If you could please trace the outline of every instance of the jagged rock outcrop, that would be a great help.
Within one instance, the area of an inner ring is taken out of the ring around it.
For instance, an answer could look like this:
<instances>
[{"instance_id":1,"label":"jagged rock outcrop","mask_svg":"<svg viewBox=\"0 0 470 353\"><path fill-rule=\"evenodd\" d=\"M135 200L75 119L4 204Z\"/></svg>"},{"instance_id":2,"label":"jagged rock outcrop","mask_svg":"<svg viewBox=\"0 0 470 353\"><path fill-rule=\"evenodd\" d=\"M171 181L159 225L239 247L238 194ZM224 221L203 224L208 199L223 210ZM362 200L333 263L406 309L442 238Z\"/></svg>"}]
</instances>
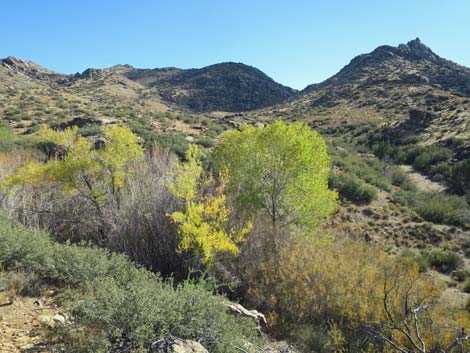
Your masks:
<instances>
[{"instance_id":1,"label":"jagged rock outcrop","mask_svg":"<svg viewBox=\"0 0 470 353\"><path fill-rule=\"evenodd\" d=\"M60 75L39 65L29 61L21 59L11 56L0 60L0 65L10 71L10 73L15 74L25 75L37 80L47 80L51 77Z\"/></svg>"}]
</instances>

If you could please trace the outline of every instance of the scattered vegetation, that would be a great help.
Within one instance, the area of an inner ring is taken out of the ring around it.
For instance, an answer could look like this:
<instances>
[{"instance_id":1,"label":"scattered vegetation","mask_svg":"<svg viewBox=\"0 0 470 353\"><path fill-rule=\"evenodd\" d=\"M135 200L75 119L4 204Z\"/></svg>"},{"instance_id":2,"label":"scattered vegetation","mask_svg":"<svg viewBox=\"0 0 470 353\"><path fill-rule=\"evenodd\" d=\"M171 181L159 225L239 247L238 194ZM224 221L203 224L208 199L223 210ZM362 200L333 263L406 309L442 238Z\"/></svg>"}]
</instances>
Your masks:
<instances>
[{"instance_id":1,"label":"scattered vegetation","mask_svg":"<svg viewBox=\"0 0 470 353\"><path fill-rule=\"evenodd\" d=\"M449 195L442 193L436 193L417 191L400 191L394 194L394 200L400 204L411 208L428 221L440 224L446 224L463 226L470 223L470 208L464 197Z\"/></svg>"},{"instance_id":2,"label":"scattered vegetation","mask_svg":"<svg viewBox=\"0 0 470 353\"><path fill-rule=\"evenodd\" d=\"M439 271L445 273L450 273L455 270L462 266L463 262L462 257L458 254L453 252L440 250L438 249L434 249L429 252L424 254L425 259L429 262L430 266L434 267Z\"/></svg>"},{"instance_id":3,"label":"scattered vegetation","mask_svg":"<svg viewBox=\"0 0 470 353\"><path fill-rule=\"evenodd\" d=\"M466 291L467 273L457 245L448 241L445 250L436 249L405 253L392 257L376 246L334 233L336 228L318 228L319 224L337 210L337 194L362 216L375 220L371 228L392 217L403 221L394 236L407 227L415 238L444 243L442 234L438 234L422 219L462 227L469 223L468 204L463 196L421 192L394 163L395 157L378 159L365 152L349 151L337 147L332 150L332 170L325 140L303 123L287 124L279 121L264 127L243 126L238 130L224 132L213 150L203 156L202 143L192 144L181 134L181 150L172 146L174 153L158 146L146 119L129 128L113 125L108 127L68 128L63 130L39 129L40 146L47 156L0 160L3 192L0 196L2 208L21 223L50 231L54 241L41 230L30 230L0 216L0 265L24 295L37 295L45 287L55 287L65 291L62 304L67 311L67 323L51 329L51 337L58 350L79 352L151 352L155 341L171 336L198 340L212 352L259 352L261 341L256 336L255 323L226 315L223 293L267 314L273 336L289 339L305 352L392 352L394 347L405 347L402 351L416 352L416 342L442 350L460 337L460 329L470 324L461 307L449 307L440 300L444 288L429 274L429 268L457 278L459 288ZM449 161L449 154L443 148L417 152L414 160L430 171ZM396 203L377 209L366 205L377 199L378 189L390 191ZM427 318L419 320L419 329L408 334L402 323L415 322L417 311ZM180 123L194 123L191 117L181 117ZM455 175L466 175L459 166ZM147 137L142 141L132 131Z\"/></svg>"}]
</instances>

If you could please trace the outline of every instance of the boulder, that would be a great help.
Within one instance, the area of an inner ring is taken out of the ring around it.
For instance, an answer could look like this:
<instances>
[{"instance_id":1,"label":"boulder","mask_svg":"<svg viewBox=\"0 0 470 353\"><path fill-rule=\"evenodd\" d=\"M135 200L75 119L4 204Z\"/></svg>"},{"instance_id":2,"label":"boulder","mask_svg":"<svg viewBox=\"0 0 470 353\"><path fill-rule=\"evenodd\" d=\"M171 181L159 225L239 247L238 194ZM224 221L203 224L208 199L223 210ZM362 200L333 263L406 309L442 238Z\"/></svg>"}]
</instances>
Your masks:
<instances>
[{"instance_id":1,"label":"boulder","mask_svg":"<svg viewBox=\"0 0 470 353\"><path fill-rule=\"evenodd\" d=\"M41 322L45 325L52 328L57 326L60 325L64 325L67 323L67 319L64 315L58 314L56 314L52 316L45 316L40 319Z\"/></svg>"},{"instance_id":2,"label":"boulder","mask_svg":"<svg viewBox=\"0 0 470 353\"><path fill-rule=\"evenodd\" d=\"M195 341L187 340L176 338L168 338L154 343L155 350L154 351L158 353L209 353L206 348L199 343Z\"/></svg>"},{"instance_id":3,"label":"boulder","mask_svg":"<svg viewBox=\"0 0 470 353\"><path fill-rule=\"evenodd\" d=\"M437 183L445 181L445 177L442 174L438 173L434 175L431 180L434 182L438 182Z\"/></svg>"}]
</instances>

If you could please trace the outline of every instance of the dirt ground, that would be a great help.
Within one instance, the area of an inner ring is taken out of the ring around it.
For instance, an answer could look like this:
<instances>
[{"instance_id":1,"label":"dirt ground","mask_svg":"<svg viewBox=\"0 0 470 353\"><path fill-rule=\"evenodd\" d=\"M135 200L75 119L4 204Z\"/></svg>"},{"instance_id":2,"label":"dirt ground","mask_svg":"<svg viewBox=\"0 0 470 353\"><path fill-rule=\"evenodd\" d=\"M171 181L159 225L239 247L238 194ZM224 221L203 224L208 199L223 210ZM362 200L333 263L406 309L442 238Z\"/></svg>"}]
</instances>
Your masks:
<instances>
[{"instance_id":1,"label":"dirt ground","mask_svg":"<svg viewBox=\"0 0 470 353\"><path fill-rule=\"evenodd\" d=\"M57 312L57 308L52 304L50 299L41 299L21 297L16 298L11 305L0 291L0 353L29 353L50 352L47 348L42 334L44 322L49 318L53 317Z\"/></svg>"},{"instance_id":2,"label":"dirt ground","mask_svg":"<svg viewBox=\"0 0 470 353\"><path fill-rule=\"evenodd\" d=\"M431 192L440 192L445 190L446 186L441 183L431 181L428 177L424 176L416 171L415 171L413 167L409 165L400 165L400 169L406 173L416 185L419 190Z\"/></svg>"}]
</instances>

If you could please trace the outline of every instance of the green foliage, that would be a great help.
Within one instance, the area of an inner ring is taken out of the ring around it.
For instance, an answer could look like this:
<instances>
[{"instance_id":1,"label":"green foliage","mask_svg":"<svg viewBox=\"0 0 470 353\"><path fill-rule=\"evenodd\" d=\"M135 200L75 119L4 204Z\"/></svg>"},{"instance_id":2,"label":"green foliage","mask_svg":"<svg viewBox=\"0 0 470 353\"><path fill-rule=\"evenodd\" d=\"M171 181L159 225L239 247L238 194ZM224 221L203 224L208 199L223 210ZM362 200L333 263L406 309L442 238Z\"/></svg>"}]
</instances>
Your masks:
<instances>
[{"instance_id":1,"label":"green foliage","mask_svg":"<svg viewBox=\"0 0 470 353\"><path fill-rule=\"evenodd\" d=\"M59 146L65 150L65 156L61 158L54 158L43 164L33 161L21 167L12 175L6 178L0 186L9 187L20 185L31 185L35 186L44 185L60 186L67 193L74 193L85 187L96 202L100 201L104 191L92 185L94 180L109 180L106 186L114 190L121 188L129 174L130 162L143 157L143 151L136 136L126 127L112 126L101 129L106 140L105 147L98 149L93 148L93 143L78 134L78 128L67 129L63 131L56 131L44 127L40 132L40 142Z\"/></svg>"},{"instance_id":2,"label":"green foliage","mask_svg":"<svg viewBox=\"0 0 470 353\"><path fill-rule=\"evenodd\" d=\"M454 252L449 251L445 251L437 249L434 249L429 252L424 254L428 261L430 265L437 269L439 271L445 273L450 273L455 270L462 266L463 262L462 257L458 254Z\"/></svg>"},{"instance_id":3,"label":"green foliage","mask_svg":"<svg viewBox=\"0 0 470 353\"><path fill-rule=\"evenodd\" d=\"M414 159L413 164L414 168L420 171L427 173L429 172L432 166L438 164L436 163L447 161L451 159L453 155L452 151L444 147L438 146L432 146L425 149Z\"/></svg>"},{"instance_id":4,"label":"green foliage","mask_svg":"<svg viewBox=\"0 0 470 353\"><path fill-rule=\"evenodd\" d=\"M283 224L295 223L313 229L323 219L329 216L336 208L336 193L328 189L328 181L330 162L325 142L317 132L311 130L307 125L300 123L288 125L281 121L277 121L265 127L253 127L249 125L243 125L240 131L234 130L225 132L222 136L220 144L215 149L213 157L218 170L228 169L230 177L230 189L237 199L238 203L247 214L253 214L263 209L269 216L274 226L279 226Z\"/></svg>"},{"instance_id":5,"label":"green foliage","mask_svg":"<svg viewBox=\"0 0 470 353\"><path fill-rule=\"evenodd\" d=\"M389 168L389 164L371 156L364 157L353 151L349 151L343 148L339 150L335 148L330 148L333 164L343 171L353 175L365 182L378 188L389 191L391 188L390 181L388 178L387 172Z\"/></svg>"},{"instance_id":6,"label":"green foliage","mask_svg":"<svg viewBox=\"0 0 470 353\"><path fill-rule=\"evenodd\" d=\"M399 203L410 208L427 220L436 223L455 225L465 225L470 223L470 218L468 214L470 210L465 198L453 195L449 195L442 193L419 192L407 191L399 191L393 195L394 200Z\"/></svg>"},{"instance_id":7,"label":"green foliage","mask_svg":"<svg viewBox=\"0 0 470 353\"><path fill-rule=\"evenodd\" d=\"M448 182L453 191L461 195L466 194L470 194L470 159L468 159L457 163L451 168L450 175Z\"/></svg>"},{"instance_id":8,"label":"green foliage","mask_svg":"<svg viewBox=\"0 0 470 353\"><path fill-rule=\"evenodd\" d=\"M330 180L330 185L333 189L337 190L341 198L345 199L358 204L368 204L377 198L377 189L372 186L367 184L357 177L352 174L348 173L331 173Z\"/></svg>"},{"instance_id":9,"label":"green foliage","mask_svg":"<svg viewBox=\"0 0 470 353\"><path fill-rule=\"evenodd\" d=\"M152 343L171 335L199 341L212 352L222 353L237 352L236 346L243 347L247 338L256 344L254 322L237 319L227 314L223 297L213 295L211 286L205 281L187 281L177 286L170 282L163 281L157 276L132 264L124 255L114 254L102 249L81 246L63 245L52 242L44 232L31 230L14 224L0 215L0 265L4 270L33 275L44 283L62 287L71 287L67 308L75 324L56 327L51 333L55 338L55 342L67 352L106 352L119 350L129 352L150 352Z\"/></svg>"},{"instance_id":10,"label":"green foliage","mask_svg":"<svg viewBox=\"0 0 470 353\"><path fill-rule=\"evenodd\" d=\"M163 148L168 148L179 156L183 158L186 152L186 150L189 144L184 135L180 133L172 133L168 132L164 133L154 131L154 129L150 123L150 122L144 119L134 119L129 122L129 126L132 131L138 135L143 138L144 142L147 146L157 145Z\"/></svg>"},{"instance_id":11,"label":"green foliage","mask_svg":"<svg viewBox=\"0 0 470 353\"><path fill-rule=\"evenodd\" d=\"M247 300L254 301L254 305L264 305L274 330L298 339L307 352L370 352L383 352L381 344L371 347L364 326L373 322L388 322L383 305L385 298L389 303L394 316L400 323L407 301L417 303L438 298L442 289L435 284L427 274L421 273L415 261L407 257L390 258L378 248L361 242L346 241L334 242L313 237L290 238L275 259L271 258L254 269L255 274L247 279L248 291ZM383 291L387 289L387 299Z\"/></svg>"},{"instance_id":12,"label":"green foliage","mask_svg":"<svg viewBox=\"0 0 470 353\"><path fill-rule=\"evenodd\" d=\"M79 134L86 137L89 136L95 136L100 134L101 132L101 126L96 124L86 124L86 125L80 128L79 130Z\"/></svg>"},{"instance_id":13,"label":"green foliage","mask_svg":"<svg viewBox=\"0 0 470 353\"><path fill-rule=\"evenodd\" d=\"M406 157L402 149L399 148L399 147L383 141L378 141L380 142L375 143L372 148L375 155L381 159L389 159L393 160L397 164L403 163Z\"/></svg>"},{"instance_id":14,"label":"green foliage","mask_svg":"<svg viewBox=\"0 0 470 353\"><path fill-rule=\"evenodd\" d=\"M15 136L11 128L7 127L9 126L0 125L0 152L4 152L8 151L13 147L15 139Z\"/></svg>"},{"instance_id":15,"label":"green foliage","mask_svg":"<svg viewBox=\"0 0 470 353\"><path fill-rule=\"evenodd\" d=\"M409 191L416 191L417 189L416 185L414 183L408 175L398 167L395 167L392 171L390 178L393 185L397 186L404 190Z\"/></svg>"},{"instance_id":16,"label":"green foliage","mask_svg":"<svg viewBox=\"0 0 470 353\"><path fill-rule=\"evenodd\" d=\"M178 232L181 237L180 249L184 251L190 250L203 255L205 264L209 265L213 263L215 255L220 252L238 253L237 243L241 242L251 228L250 224L238 231L228 226L230 212L226 205L226 198L225 191L228 181L226 172L221 172L219 176L219 185L215 186L213 193L204 193L204 189L216 182L211 177L203 176L203 170L200 149L195 145L190 145L186 154L186 160L184 164L176 163L173 182L169 186L169 190L178 198L185 202L185 212L177 211L171 214L174 221L179 224Z\"/></svg>"},{"instance_id":17,"label":"green foliage","mask_svg":"<svg viewBox=\"0 0 470 353\"><path fill-rule=\"evenodd\" d=\"M425 254L414 251L409 249L405 249L400 255L402 258L412 260L410 261L415 262L418 267L419 271L420 272L424 272L428 271L429 267L430 266L428 257Z\"/></svg>"}]
</instances>

